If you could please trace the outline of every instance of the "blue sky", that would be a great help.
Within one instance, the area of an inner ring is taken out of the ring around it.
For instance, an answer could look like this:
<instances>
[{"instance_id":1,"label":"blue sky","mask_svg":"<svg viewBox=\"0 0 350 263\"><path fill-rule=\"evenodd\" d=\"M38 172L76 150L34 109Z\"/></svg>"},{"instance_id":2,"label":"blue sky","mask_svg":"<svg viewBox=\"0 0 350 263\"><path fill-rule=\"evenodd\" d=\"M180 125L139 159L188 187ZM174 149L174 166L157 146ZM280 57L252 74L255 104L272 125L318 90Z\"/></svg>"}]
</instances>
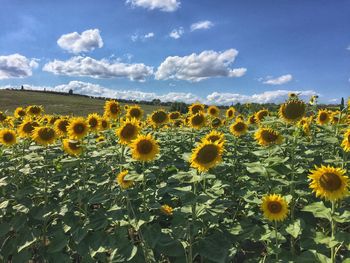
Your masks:
<instances>
[{"instance_id":1,"label":"blue sky","mask_svg":"<svg viewBox=\"0 0 350 263\"><path fill-rule=\"evenodd\" d=\"M189 0L83 0L70 1L21 0L1 0L0 19L0 87L10 87L24 84L27 88L40 89L67 90L71 88L78 93L136 99L182 100L188 102L199 100L207 103L224 104L249 101L262 102L281 102L290 91L299 91L305 99L314 93L318 93L322 102L333 102L350 95L350 1L296 0L241 0L237 1Z\"/></svg>"}]
</instances>

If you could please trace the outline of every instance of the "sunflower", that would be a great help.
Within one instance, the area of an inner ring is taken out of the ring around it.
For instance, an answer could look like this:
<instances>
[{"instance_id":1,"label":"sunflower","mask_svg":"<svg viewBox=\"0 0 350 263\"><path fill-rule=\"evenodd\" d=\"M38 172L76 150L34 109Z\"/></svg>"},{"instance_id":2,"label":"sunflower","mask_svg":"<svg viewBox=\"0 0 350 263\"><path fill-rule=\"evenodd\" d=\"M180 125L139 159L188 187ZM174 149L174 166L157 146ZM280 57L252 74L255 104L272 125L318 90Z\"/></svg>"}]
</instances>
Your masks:
<instances>
[{"instance_id":1,"label":"sunflower","mask_svg":"<svg viewBox=\"0 0 350 263\"><path fill-rule=\"evenodd\" d=\"M237 137L239 137L247 133L248 127L248 125L243 121L238 120L230 126L230 129L231 133Z\"/></svg>"},{"instance_id":2,"label":"sunflower","mask_svg":"<svg viewBox=\"0 0 350 263\"><path fill-rule=\"evenodd\" d=\"M30 105L32 106L28 106L26 109L27 114L31 115L32 116L38 116L42 114L43 112L43 108L42 106L34 105Z\"/></svg>"},{"instance_id":3,"label":"sunflower","mask_svg":"<svg viewBox=\"0 0 350 263\"><path fill-rule=\"evenodd\" d=\"M121 112L121 108L118 102L114 100L109 100L105 102L104 109L104 115L110 118L115 119L116 119Z\"/></svg>"},{"instance_id":4,"label":"sunflower","mask_svg":"<svg viewBox=\"0 0 350 263\"><path fill-rule=\"evenodd\" d=\"M275 144L279 144L282 142L283 138L278 132L270 128L259 128L255 133L255 138L259 144L263 146L267 146Z\"/></svg>"},{"instance_id":5,"label":"sunflower","mask_svg":"<svg viewBox=\"0 0 350 263\"><path fill-rule=\"evenodd\" d=\"M168 122L169 118L168 114L163 110L157 110L152 113L149 120L150 122L154 127L158 127Z\"/></svg>"},{"instance_id":6,"label":"sunflower","mask_svg":"<svg viewBox=\"0 0 350 263\"><path fill-rule=\"evenodd\" d=\"M213 105L211 106L209 106L207 112L208 114L215 117L219 115L220 111L218 107Z\"/></svg>"},{"instance_id":7,"label":"sunflower","mask_svg":"<svg viewBox=\"0 0 350 263\"><path fill-rule=\"evenodd\" d=\"M88 125L84 118L80 117L76 117L71 119L70 119L69 123L67 127L67 132L70 138L75 139L80 139L84 137L88 132Z\"/></svg>"},{"instance_id":8,"label":"sunflower","mask_svg":"<svg viewBox=\"0 0 350 263\"><path fill-rule=\"evenodd\" d=\"M223 142L216 141L214 142L209 141L205 140L207 141L202 141L197 147L193 149L190 161L191 167L192 167L204 172L215 166L219 163L220 163L222 159L223 147Z\"/></svg>"},{"instance_id":9,"label":"sunflower","mask_svg":"<svg viewBox=\"0 0 350 263\"><path fill-rule=\"evenodd\" d=\"M212 131L203 138L202 141L207 141L214 142L218 141L219 142L224 142L225 138L224 140L224 133L216 131L217 130L214 130Z\"/></svg>"},{"instance_id":10,"label":"sunflower","mask_svg":"<svg viewBox=\"0 0 350 263\"><path fill-rule=\"evenodd\" d=\"M344 138L341 144L341 145L345 152L350 152L350 129L348 129L344 135Z\"/></svg>"},{"instance_id":11,"label":"sunflower","mask_svg":"<svg viewBox=\"0 0 350 263\"><path fill-rule=\"evenodd\" d=\"M96 142L99 143L104 142L106 140L104 136L102 135L101 135L96 138Z\"/></svg>"},{"instance_id":12,"label":"sunflower","mask_svg":"<svg viewBox=\"0 0 350 263\"><path fill-rule=\"evenodd\" d=\"M7 129L1 129L0 132L0 143L4 145L5 146L12 146L12 145L16 144L17 140L16 136L16 132L13 130L9 129L5 128Z\"/></svg>"},{"instance_id":13,"label":"sunflower","mask_svg":"<svg viewBox=\"0 0 350 263\"><path fill-rule=\"evenodd\" d=\"M170 112L169 115L169 119L172 121L174 121L180 118L181 114L180 112L176 111L174 112Z\"/></svg>"},{"instance_id":14,"label":"sunflower","mask_svg":"<svg viewBox=\"0 0 350 263\"><path fill-rule=\"evenodd\" d=\"M282 104L279 109L279 117L288 123L292 123L300 120L305 115L306 107L305 103L303 101L295 99L292 99L287 102Z\"/></svg>"},{"instance_id":15,"label":"sunflower","mask_svg":"<svg viewBox=\"0 0 350 263\"><path fill-rule=\"evenodd\" d=\"M226 115L227 119L232 119L234 117L235 113L235 108L233 107L229 107L226 111Z\"/></svg>"},{"instance_id":16,"label":"sunflower","mask_svg":"<svg viewBox=\"0 0 350 263\"><path fill-rule=\"evenodd\" d=\"M65 136L67 133L67 128L69 124L69 120L64 118L60 119L59 119L55 122L54 127L56 132L58 136Z\"/></svg>"},{"instance_id":17,"label":"sunflower","mask_svg":"<svg viewBox=\"0 0 350 263\"><path fill-rule=\"evenodd\" d=\"M324 109L322 109L318 111L316 122L321 125L327 124L330 120L330 115L328 111Z\"/></svg>"},{"instance_id":18,"label":"sunflower","mask_svg":"<svg viewBox=\"0 0 350 263\"><path fill-rule=\"evenodd\" d=\"M132 105L134 106L129 106L129 108L128 108L126 116L129 118L141 119L143 115L143 111L140 106L136 105Z\"/></svg>"},{"instance_id":19,"label":"sunflower","mask_svg":"<svg viewBox=\"0 0 350 263\"><path fill-rule=\"evenodd\" d=\"M116 180L117 184L123 189L127 189L133 186L134 182L131 180L127 180L123 179L128 175L128 170L125 170L121 172L117 175Z\"/></svg>"},{"instance_id":20,"label":"sunflower","mask_svg":"<svg viewBox=\"0 0 350 263\"><path fill-rule=\"evenodd\" d=\"M77 156L81 154L83 150L83 149L80 142L78 141L73 140L69 139L63 139L62 144L63 144L63 148L66 153L73 156Z\"/></svg>"},{"instance_id":21,"label":"sunflower","mask_svg":"<svg viewBox=\"0 0 350 263\"><path fill-rule=\"evenodd\" d=\"M124 121L120 127L116 130L116 134L119 138L121 144L128 144L137 137L138 134L140 129L139 123L134 117L133 119Z\"/></svg>"},{"instance_id":22,"label":"sunflower","mask_svg":"<svg viewBox=\"0 0 350 263\"><path fill-rule=\"evenodd\" d=\"M199 103L193 103L193 104L189 106L189 113L193 115L204 111L204 105Z\"/></svg>"},{"instance_id":23,"label":"sunflower","mask_svg":"<svg viewBox=\"0 0 350 263\"><path fill-rule=\"evenodd\" d=\"M96 132L98 131L99 127L100 120L100 116L96 113L91 113L93 114L89 114L87 118L87 122L90 130Z\"/></svg>"},{"instance_id":24,"label":"sunflower","mask_svg":"<svg viewBox=\"0 0 350 263\"><path fill-rule=\"evenodd\" d=\"M28 138L31 137L32 133L34 129L34 128L39 126L38 122L34 121L30 118L25 118L18 127L17 129L19 136L23 138L28 137Z\"/></svg>"},{"instance_id":25,"label":"sunflower","mask_svg":"<svg viewBox=\"0 0 350 263\"><path fill-rule=\"evenodd\" d=\"M155 159L157 154L159 153L159 146L157 141L153 138L151 134L146 134L148 135L140 135L133 141L131 145L132 153L132 157L137 160L142 161L151 161Z\"/></svg>"},{"instance_id":26,"label":"sunflower","mask_svg":"<svg viewBox=\"0 0 350 263\"><path fill-rule=\"evenodd\" d=\"M6 114L0 111L0 122L4 122L6 120L7 116Z\"/></svg>"},{"instance_id":27,"label":"sunflower","mask_svg":"<svg viewBox=\"0 0 350 263\"><path fill-rule=\"evenodd\" d=\"M269 111L265 109L262 109L255 113L255 118L258 123L262 122L265 117L269 115Z\"/></svg>"},{"instance_id":28,"label":"sunflower","mask_svg":"<svg viewBox=\"0 0 350 263\"><path fill-rule=\"evenodd\" d=\"M110 128L110 123L108 119L109 118L103 117L101 117L100 120L100 130L106 130Z\"/></svg>"},{"instance_id":29,"label":"sunflower","mask_svg":"<svg viewBox=\"0 0 350 263\"><path fill-rule=\"evenodd\" d=\"M331 122L333 125L337 125L341 120L340 119L340 113L341 113L339 110L337 111L332 112L330 118L331 118Z\"/></svg>"},{"instance_id":30,"label":"sunflower","mask_svg":"<svg viewBox=\"0 0 350 263\"><path fill-rule=\"evenodd\" d=\"M213 128L217 128L221 126L222 124L222 120L219 118L218 117L214 118L211 122L212 129Z\"/></svg>"},{"instance_id":31,"label":"sunflower","mask_svg":"<svg viewBox=\"0 0 350 263\"><path fill-rule=\"evenodd\" d=\"M285 199L281 195L277 194L271 194L263 197L262 200L261 210L263 211L264 217L270 221L281 221L285 220L288 214L288 205Z\"/></svg>"},{"instance_id":32,"label":"sunflower","mask_svg":"<svg viewBox=\"0 0 350 263\"><path fill-rule=\"evenodd\" d=\"M321 167L315 166L315 170L311 170L308 177L311 181L309 186L315 193L317 197L321 197L327 200L334 201L342 199L348 195L349 191L348 186L349 188L349 178L345 175L346 171L343 169L330 166L325 166L321 165Z\"/></svg>"},{"instance_id":33,"label":"sunflower","mask_svg":"<svg viewBox=\"0 0 350 263\"><path fill-rule=\"evenodd\" d=\"M248 123L251 124L255 124L257 122L254 113L252 116L251 114L248 118Z\"/></svg>"},{"instance_id":34,"label":"sunflower","mask_svg":"<svg viewBox=\"0 0 350 263\"><path fill-rule=\"evenodd\" d=\"M35 127L32 133L32 139L37 143L46 146L54 143L56 139L57 133L56 135L55 129L48 126L37 126L39 127Z\"/></svg>"},{"instance_id":35,"label":"sunflower","mask_svg":"<svg viewBox=\"0 0 350 263\"><path fill-rule=\"evenodd\" d=\"M14 116L17 118L21 118L25 117L26 114L26 110L22 107L17 107L14 112Z\"/></svg>"},{"instance_id":36,"label":"sunflower","mask_svg":"<svg viewBox=\"0 0 350 263\"><path fill-rule=\"evenodd\" d=\"M160 211L164 214L169 216L173 215L173 208L166 204L165 204L160 207Z\"/></svg>"},{"instance_id":37,"label":"sunflower","mask_svg":"<svg viewBox=\"0 0 350 263\"><path fill-rule=\"evenodd\" d=\"M192 114L189 118L189 126L196 129L200 129L201 128L205 125L206 121L205 115L201 112L198 113L193 115Z\"/></svg>"},{"instance_id":38,"label":"sunflower","mask_svg":"<svg viewBox=\"0 0 350 263\"><path fill-rule=\"evenodd\" d=\"M298 95L297 94L292 92L293 93L289 93L288 95L289 99L298 99Z\"/></svg>"}]
</instances>

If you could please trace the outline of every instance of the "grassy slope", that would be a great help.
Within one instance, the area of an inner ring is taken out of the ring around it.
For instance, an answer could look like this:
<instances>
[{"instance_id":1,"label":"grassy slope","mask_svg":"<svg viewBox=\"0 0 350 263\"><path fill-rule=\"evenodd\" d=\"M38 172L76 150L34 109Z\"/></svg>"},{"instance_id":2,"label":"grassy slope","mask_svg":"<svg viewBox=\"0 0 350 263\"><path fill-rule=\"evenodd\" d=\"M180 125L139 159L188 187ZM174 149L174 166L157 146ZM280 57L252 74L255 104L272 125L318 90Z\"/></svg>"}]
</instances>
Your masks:
<instances>
[{"instance_id":1,"label":"grassy slope","mask_svg":"<svg viewBox=\"0 0 350 263\"><path fill-rule=\"evenodd\" d=\"M96 112L102 115L103 111L104 100L78 96L68 96L57 94L47 93L41 92L37 92L14 90L0 90L0 111L7 111L12 112L17 107L21 106L36 105L40 105L44 106L46 113L51 114L57 114L68 115L72 114L77 115L84 116L92 112ZM149 113L158 107L150 105L141 105L145 112L145 113ZM125 104L121 103L122 107Z\"/></svg>"}]
</instances>

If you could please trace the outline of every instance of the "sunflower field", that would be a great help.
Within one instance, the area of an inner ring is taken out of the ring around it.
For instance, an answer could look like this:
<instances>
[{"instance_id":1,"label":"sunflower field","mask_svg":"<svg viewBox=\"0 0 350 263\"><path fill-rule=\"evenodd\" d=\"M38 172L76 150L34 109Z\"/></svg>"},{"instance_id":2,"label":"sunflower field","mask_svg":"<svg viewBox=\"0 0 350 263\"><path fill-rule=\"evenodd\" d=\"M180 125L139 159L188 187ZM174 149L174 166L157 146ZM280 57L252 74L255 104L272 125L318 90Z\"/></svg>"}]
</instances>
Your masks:
<instances>
[{"instance_id":1,"label":"sunflower field","mask_svg":"<svg viewBox=\"0 0 350 263\"><path fill-rule=\"evenodd\" d=\"M350 103L334 108L319 108L316 96L306 103L295 94L291 94L275 113L264 108L254 113L246 104L247 111L242 114L233 107L223 110L215 106L206 106L199 103L193 103L185 114L157 109L146 117L140 105L128 105L122 108L116 100L106 101L103 116L93 113L86 116L58 116L45 114L42 106L34 105L17 108L14 113L0 112L0 263L35 262L188 262L333 262L350 263L350 201L349 197L350 141Z\"/></svg>"}]
</instances>

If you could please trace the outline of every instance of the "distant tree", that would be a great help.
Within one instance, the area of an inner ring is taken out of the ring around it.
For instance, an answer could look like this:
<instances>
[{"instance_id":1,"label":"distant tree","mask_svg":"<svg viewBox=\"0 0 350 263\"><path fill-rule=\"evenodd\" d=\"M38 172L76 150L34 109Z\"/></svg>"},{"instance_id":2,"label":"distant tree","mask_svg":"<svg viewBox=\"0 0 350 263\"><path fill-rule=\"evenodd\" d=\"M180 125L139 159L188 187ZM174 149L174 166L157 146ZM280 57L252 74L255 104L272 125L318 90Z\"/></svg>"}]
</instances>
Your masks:
<instances>
[{"instance_id":1,"label":"distant tree","mask_svg":"<svg viewBox=\"0 0 350 263\"><path fill-rule=\"evenodd\" d=\"M21 88L22 92L24 90L24 86L22 84Z\"/></svg>"},{"instance_id":2,"label":"distant tree","mask_svg":"<svg viewBox=\"0 0 350 263\"><path fill-rule=\"evenodd\" d=\"M341 99L340 110L343 110L345 106L344 100L343 96Z\"/></svg>"},{"instance_id":3,"label":"distant tree","mask_svg":"<svg viewBox=\"0 0 350 263\"><path fill-rule=\"evenodd\" d=\"M152 104L157 106L160 105L161 102L160 99L153 99L152 102Z\"/></svg>"},{"instance_id":4,"label":"distant tree","mask_svg":"<svg viewBox=\"0 0 350 263\"><path fill-rule=\"evenodd\" d=\"M188 107L186 103L180 102L173 102L170 106L170 111L180 111L178 112L185 114L183 113L187 113L188 109Z\"/></svg>"},{"instance_id":5,"label":"distant tree","mask_svg":"<svg viewBox=\"0 0 350 263\"><path fill-rule=\"evenodd\" d=\"M71 89L69 89L68 93L69 95L73 95L73 90Z\"/></svg>"}]
</instances>

